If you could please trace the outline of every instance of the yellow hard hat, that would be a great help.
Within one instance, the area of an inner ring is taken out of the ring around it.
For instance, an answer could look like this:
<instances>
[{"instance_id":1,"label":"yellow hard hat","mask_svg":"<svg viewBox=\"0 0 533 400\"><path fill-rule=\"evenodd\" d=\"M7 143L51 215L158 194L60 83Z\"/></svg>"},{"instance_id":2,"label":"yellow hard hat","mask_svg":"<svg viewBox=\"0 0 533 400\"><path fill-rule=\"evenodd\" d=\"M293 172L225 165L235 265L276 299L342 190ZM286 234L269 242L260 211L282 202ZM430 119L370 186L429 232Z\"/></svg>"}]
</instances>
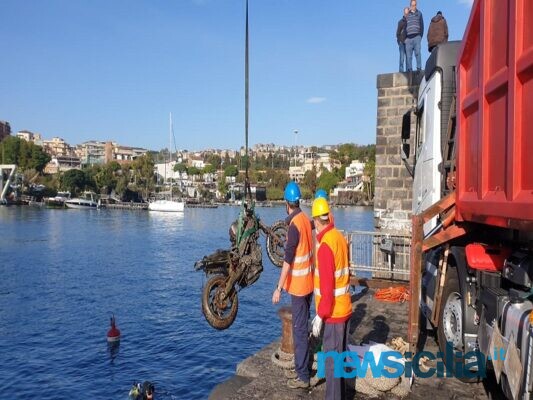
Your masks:
<instances>
[{"instance_id":1,"label":"yellow hard hat","mask_svg":"<svg viewBox=\"0 0 533 400\"><path fill-rule=\"evenodd\" d=\"M321 216L330 213L330 211L328 203L324 198L320 197L315 199L312 205L312 216L313 218Z\"/></svg>"}]
</instances>

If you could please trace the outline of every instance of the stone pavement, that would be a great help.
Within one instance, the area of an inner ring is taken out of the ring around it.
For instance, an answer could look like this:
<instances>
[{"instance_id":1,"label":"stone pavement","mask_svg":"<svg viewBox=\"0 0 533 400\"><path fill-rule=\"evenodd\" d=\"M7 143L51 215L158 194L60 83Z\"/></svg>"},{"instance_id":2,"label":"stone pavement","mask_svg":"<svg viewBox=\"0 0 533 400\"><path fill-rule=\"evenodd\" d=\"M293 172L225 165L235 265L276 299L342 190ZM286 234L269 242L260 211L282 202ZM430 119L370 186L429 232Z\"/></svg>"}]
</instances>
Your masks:
<instances>
[{"instance_id":1,"label":"stone pavement","mask_svg":"<svg viewBox=\"0 0 533 400\"><path fill-rule=\"evenodd\" d=\"M276 400L309 399L324 399L325 385L321 384L311 390L294 390L287 388L283 370L273 364L271 360L272 353L279 347L279 342L274 342L240 363L237 367L236 375L214 388L209 397L212 400L226 400L269 399ZM384 303L373 299L372 290L368 290L353 298L354 313L351 322L351 343L359 344L371 341L383 343L401 335L406 340L407 332L407 320L408 304ZM412 393L406 398L415 400L442 399L496 399L501 397L497 390L491 387L490 383L465 384L454 378L432 378L428 379L417 379L412 387ZM437 352L437 345L433 337L428 337L424 349L428 351ZM368 396L354 393L352 381L347 399L364 399ZM390 399L397 399L393 394L388 394L383 398Z\"/></svg>"}]
</instances>

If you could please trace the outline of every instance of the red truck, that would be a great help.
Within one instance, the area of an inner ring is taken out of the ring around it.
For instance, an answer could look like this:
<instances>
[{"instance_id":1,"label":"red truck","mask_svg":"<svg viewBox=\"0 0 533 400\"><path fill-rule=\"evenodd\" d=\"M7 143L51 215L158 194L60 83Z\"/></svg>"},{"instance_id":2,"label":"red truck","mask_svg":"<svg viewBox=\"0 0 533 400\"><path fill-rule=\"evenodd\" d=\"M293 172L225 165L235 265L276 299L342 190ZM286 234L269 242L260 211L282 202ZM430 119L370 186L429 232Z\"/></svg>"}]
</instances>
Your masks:
<instances>
[{"instance_id":1,"label":"red truck","mask_svg":"<svg viewBox=\"0 0 533 400\"><path fill-rule=\"evenodd\" d=\"M406 113L402 130L404 162L409 163L410 143L415 145L414 165L407 165L414 175L413 198L413 220L410 287L411 291L409 338L412 350L419 346L420 329L434 328L446 367L455 373L465 367L474 373L458 377L468 382L480 378L475 373L480 367L492 370L505 395L513 399L533 398L533 0L475 0L462 42L445 44L436 48L428 60L420 88L416 110L417 125L415 141L411 141L411 115ZM485 365L472 363L471 352L484 354ZM504 357L496 358L495 349Z\"/></svg>"}]
</instances>

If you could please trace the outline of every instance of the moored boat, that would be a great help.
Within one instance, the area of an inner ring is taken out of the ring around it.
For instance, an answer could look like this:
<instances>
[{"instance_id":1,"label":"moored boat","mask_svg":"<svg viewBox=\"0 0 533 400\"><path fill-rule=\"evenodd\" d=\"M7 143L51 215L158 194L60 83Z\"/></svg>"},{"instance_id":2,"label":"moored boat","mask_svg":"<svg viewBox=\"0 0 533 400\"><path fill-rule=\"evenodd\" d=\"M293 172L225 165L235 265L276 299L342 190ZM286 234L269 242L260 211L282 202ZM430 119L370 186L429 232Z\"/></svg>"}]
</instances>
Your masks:
<instances>
[{"instance_id":1,"label":"moored boat","mask_svg":"<svg viewBox=\"0 0 533 400\"><path fill-rule=\"evenodd\" d=\"M67 208L78 209L94 209L98 208L98 204L96 200L96 195L92 192L84 192L83 197L69 199L64 202Z\"/></svg>"}]
</instances>

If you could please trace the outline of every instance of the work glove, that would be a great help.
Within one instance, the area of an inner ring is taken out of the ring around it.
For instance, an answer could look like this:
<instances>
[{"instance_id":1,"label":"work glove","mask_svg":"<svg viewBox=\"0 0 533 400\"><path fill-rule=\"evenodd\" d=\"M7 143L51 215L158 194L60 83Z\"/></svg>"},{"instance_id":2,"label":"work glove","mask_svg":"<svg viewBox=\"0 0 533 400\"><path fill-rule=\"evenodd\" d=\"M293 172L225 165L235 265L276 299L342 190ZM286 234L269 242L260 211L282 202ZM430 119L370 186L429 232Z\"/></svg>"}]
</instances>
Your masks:
<instances>
[{"instance_id":1,"label":"work glove","mask_svg":"<svg viewBox=\"0 0 533 400\"><path fill-rule=\"evenodd\" d=\"M321 318L317 315L316 315L313 320L312 323L312 334L313 336L318 338L320 335L322 327L323 322Z\"/></svg>"}]
</instances>

